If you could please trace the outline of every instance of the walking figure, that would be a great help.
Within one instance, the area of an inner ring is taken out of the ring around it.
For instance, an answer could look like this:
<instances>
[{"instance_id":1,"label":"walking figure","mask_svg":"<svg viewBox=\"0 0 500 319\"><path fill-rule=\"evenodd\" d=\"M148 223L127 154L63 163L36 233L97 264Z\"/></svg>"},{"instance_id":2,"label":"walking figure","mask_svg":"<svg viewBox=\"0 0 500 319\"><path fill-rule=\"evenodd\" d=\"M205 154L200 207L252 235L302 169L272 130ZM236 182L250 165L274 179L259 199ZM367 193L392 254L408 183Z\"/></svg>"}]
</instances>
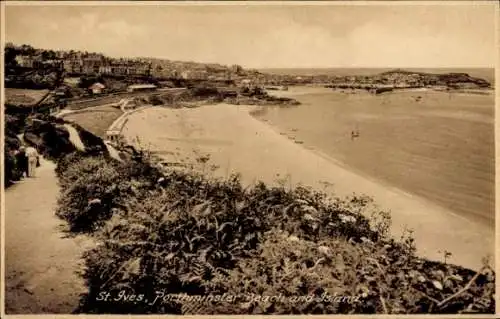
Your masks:
<instances>
[{"instance_id":1,"label":"walking figure","mask_svg":"<svg viewBox=\"0 0 500 319\"><path fill-rule=\"evenodd\" d=\"M16 158L16 166L17 168L20 172L23 178L26 173L27 178L29 174L28 169L28 159L26 153L26 148L22 145L19 149L19 150L15 156Z\"/></svg>"},{"instance_id":2,"label":"walking figure","mask_svg":"<svg viewBox=\"0 0 500 319\"><path fill-rule=\"evenodd\" d=\"M34 177L36 168L38 166L39 162L39 157L38 153L36 149L32 147L28 147L26 150L26 153L28 165L28 177Z\"/></svg>"}]
</instances>

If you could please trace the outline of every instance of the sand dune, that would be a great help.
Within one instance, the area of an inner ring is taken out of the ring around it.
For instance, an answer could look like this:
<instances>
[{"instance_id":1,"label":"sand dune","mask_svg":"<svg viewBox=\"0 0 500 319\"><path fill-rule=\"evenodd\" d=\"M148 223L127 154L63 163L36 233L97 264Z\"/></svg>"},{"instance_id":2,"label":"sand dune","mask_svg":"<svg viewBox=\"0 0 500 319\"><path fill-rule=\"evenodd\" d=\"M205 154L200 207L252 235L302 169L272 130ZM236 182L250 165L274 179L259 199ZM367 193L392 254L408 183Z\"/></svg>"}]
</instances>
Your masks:
<instances>
[{"instance_id":1,"label":"sand dune","mask_svg":"<svg viewBox=\"0 0 500 319\"><path fill-rule=\"evenodd\" d=\"M323 182L333 183L335 192L342 196L349 195L355 192L372 196L381 208L392 211L393 226L392 231L395 236L399 236L406 227L414 230L419 254L435 260L443 260L444 250L453 253L450 262L477 269L481 264L481 258L489 254L494 255L494 225L480 224L412 195L357 174L322 153L308 149L306 145L297 144L271 127L248 114L251 107L219 104L214 106L205 106L195 109L169 109L158 107L151 108L131 115L123 131L127 139L132 142L136 136L140 136L142 146L149 144L153 150L163 154L166 159L175 159L165 153L174 150L186 156L206 153L211 155L211 163L220 166L215 175L224 176L232 172L239 172L242 176L244 184L260 180L271 183L276 181L277 176L290 176L290 183L294 185L300 183L323 189ZM197 143L186 143L185 139L191 139ZM213 140L225 143L212 143Z\"/></svg>"}]
</instances>

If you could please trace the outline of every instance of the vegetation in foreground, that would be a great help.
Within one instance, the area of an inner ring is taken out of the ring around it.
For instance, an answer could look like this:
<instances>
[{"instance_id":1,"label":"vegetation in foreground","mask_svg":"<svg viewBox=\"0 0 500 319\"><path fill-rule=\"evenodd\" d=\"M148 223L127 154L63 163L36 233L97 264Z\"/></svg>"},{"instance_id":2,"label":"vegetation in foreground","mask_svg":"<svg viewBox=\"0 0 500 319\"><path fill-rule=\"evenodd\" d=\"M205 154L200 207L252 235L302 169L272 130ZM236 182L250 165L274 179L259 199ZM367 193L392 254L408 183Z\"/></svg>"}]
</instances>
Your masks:
<instances>
[{"instance_id":1,"label":"vegetation in foreground","mask_svg":"<svg viewBox=\"0 0 500 319\"><path fill-rule=\"evenodd\" d=\"M94 237L99 245L85 253L86 271L82 274L89 288L76 312L85 313L249 314L424 313L494 313L494 272L486 260L484 268L477 272L444 262L431 262L417 257L411 235L395 240L389 238L388 231L390 220L387 213L375 209L369 198L362 196L347 198L329 198L324 194L301 186L290 190L283 185L270 187L262 183L244 189L236 175L226 180L213 179L191 171L165 171L153 164L148 156L127 158L122 162L112 161L101 148L102 140L77 126L83 141L92 153L75 152L60 125L55 119L48 118L23 130L33 135L34 144L47 156L56 160L61 193L58 203L57 215L68 223L70 233L86 233ZM21 130L22 122L11 118L9 127Z\"/></svg>"},{"instance_id":2,"label":"vegetation in foreground","mask_svg":"<svg viewBox=\"0 0 500 319\"><path fill-rule=\"evenodd\" d=\"M118 163L102 157L73 153L59 161L57 170L62 190L57 215L69 223L72 232L86 232L95 237L99 245L85 254L86 270L84 274L89 290L77 312L86 313L246 314L420 313L494 313L494 272L487 264L479 273L454 265L432 262L416 257L412 237L408 236L397 241L389 238L388 229L390 221L387 214L374 209L368 197L337 198L329 199L326 195L301 186L291 190L281 186L269 187L262 183L244 189L236 175L226 180L212 179L193 172L163 171L145 158ZM207 295L220 296L221 300L196 300ZM254 296L268 296L256 301Z\"/></svg>"}]
</instances>

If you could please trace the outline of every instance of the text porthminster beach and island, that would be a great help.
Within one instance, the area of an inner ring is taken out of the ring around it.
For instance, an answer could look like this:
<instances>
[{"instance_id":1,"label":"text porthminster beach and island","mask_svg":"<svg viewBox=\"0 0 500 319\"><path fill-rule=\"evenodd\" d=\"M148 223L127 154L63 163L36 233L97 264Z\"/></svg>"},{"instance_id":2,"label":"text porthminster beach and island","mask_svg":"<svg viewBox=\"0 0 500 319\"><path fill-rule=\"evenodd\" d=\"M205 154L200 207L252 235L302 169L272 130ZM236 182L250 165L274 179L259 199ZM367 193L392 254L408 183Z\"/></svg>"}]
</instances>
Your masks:
<instances>
[{"instance_id":1,"label":"text porthminster beach and island","mask_svg":"<svg viewBox=\"0 0 500 319\"><path fill-rule=\"evenodd\" d=\"M318 6L189 6L84 6L1 6L6 13L5 74L5 140L3 173L5 185L5 314L168 314L197 315L304 314L493 314L495 310L495 204L494 73L493 64L494 6L405 7L357 6L334 7ZM472 18L478 21L474 35L461 27ZM419 25L424 22L442 30L438 35ZM390 50L373 42L374 34L391 46ZM438 52L432 45L431 34L441 40ZM39 159L28 165L29 148ZM175 27L176 32L165 33L156 26ZM463 43L478 44L469 54ZM144 41L145 33L163 41ZM358 25L341 17L347 16L365 23ZM57 29L59 36L41 37ZM352 67L362 61L372 67ZM340 67L316 67L316 63ZM416 44L403 41L411 36ZM261 23L253 24L257 13Z\"/></svg>"}]
</instances>

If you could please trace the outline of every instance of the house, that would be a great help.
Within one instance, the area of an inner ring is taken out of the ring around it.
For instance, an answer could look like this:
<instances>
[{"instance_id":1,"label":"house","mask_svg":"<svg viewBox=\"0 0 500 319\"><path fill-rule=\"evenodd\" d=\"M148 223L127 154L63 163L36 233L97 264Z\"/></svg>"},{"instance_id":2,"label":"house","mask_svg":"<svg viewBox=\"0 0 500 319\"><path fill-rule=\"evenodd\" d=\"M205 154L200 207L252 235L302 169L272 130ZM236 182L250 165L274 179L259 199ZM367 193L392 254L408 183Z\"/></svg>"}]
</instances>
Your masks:
<instances>
[{"instance_id":1,"label":"house","mask_svg":"<svg viewBox=\"0 0 500 319\"><path fill-rule=\"evenodd\" d=\"M93 94L102 94L104 91L106 87L101 83L97 82L93 84L88 88L92 93Z\"/></svg>"},{"instance_id":2,"label":"house","mask_svg":"<svg viewBox=\"0 0 500 319\"><path fill-rule=\"evenodd\" d=\"M218 87L217 90L219 91L220 95L224 97L224 98L229 97L230 97L234 98L238 96L238 91L235 89L233 89L225 87Z\"/></svg>"},{"instance_id":3,"label":"house","mask_svg":"<svg viewBox=\"0 0 500 319\"><path fill-rule=\"evenodd\" d=\"M104 74L111 74L112 72L112 67L108 65L101 65L103 66L99 66L99 73Z\"/></svg>"},{"instance_id":4,"label":"house","mask_svg":"<svg viewBox=\"0 0 500 319\"><path fill-rule=\"evenodd\" d=\"M69 87L62 85L60 86L54 90L54 94L55 96L60 98L64 98L69 96Z\"/></svg>"},{"instance_id":5,"label":"house","mask_svg":"<svg viewBox=\"0 0 500 319\"><path fill-rule=\"evenodd\" d=\"M15 59L18 65L25 68L33 68L34 59L30 56L22 55L17 55Z\"/></svg>"},{"instance_id":6,"label":"house","mask_svg":"<svg viewBox=\"0 0 500 319\"><path fill-rule=\"evenodd\" d=\"M190 79L191 77L191 72L189 71L185 71L181 72L181 78L184 79Z\"/></svg>"},{"instance_id":7,"label":"house","mask_svg":"<svg viewBox=\"0 0 500 319\"><path fill-rule=\"evenodd\" d=\"M126 75L128 72L128 68L126 64L122 63L115 63L111 65L111 73L115 75Z\"/></svg>"},{"instance_id":8,"label":"house","mask_svg":"<svg viewBox=\"0 0 500 319\"><path fill-rule=\"evenodd\" d=\"M120 130L109 130L107 131L106 132L106 137L107 141L118 144L119 145L122 140L122 136Z\"/></svg>"},{"instance_id":9,"label":"house","mask_svg":"<svg viewBox=\"0 0 500 319\"><path fill-rule=\"evenodd\" d=\"M63 81L63 83L70 87L74 87L74 88L78 87L78 86L80 82L80 78L78 77L65 77Z\"/></svg>"},{"instance_id":10,"label":"house","mask_svg":"<svg viewBox=\"0 0 500 319\"><path fill-rule=\"evenodd\" d=\"M190 78L194 79L203 80L207 80L208 78L208 72L204 70L194 70L196 71L191 71Z\"/></svg>"},{"instance_id":11,"label":"house","mask_svg":"<svg viewBox=\"0 0 500 319\"><path fill-rule=\"evenodd\" d=\"M250 88L252 84L252 81L249 79L245 79L241 80L241 86L243 87Z\"/></svg>"},{"instance_id":12,"label":"house","mask_svg":"<svg viewBox=\"0 0 500 319\"><path fill-rule=\"evenodd\" d=\"M63 63L63 67L66 73L73 74L79 74L83 72L82 65L83 67L83 63L81 60L73 59L65 59Z\"/></svg>"},{"instance_id":13,"label":"house","mask_svg":"<svg viewBox=\"0 0 500 319\"><path fill-rule=\"evenodd\" d=\"M149 91L153 91L157 89L156 85L150 84L134 84L136 85L132 85L128 86L127 91L130 92Z\"/></svg>"}]
</instances>

